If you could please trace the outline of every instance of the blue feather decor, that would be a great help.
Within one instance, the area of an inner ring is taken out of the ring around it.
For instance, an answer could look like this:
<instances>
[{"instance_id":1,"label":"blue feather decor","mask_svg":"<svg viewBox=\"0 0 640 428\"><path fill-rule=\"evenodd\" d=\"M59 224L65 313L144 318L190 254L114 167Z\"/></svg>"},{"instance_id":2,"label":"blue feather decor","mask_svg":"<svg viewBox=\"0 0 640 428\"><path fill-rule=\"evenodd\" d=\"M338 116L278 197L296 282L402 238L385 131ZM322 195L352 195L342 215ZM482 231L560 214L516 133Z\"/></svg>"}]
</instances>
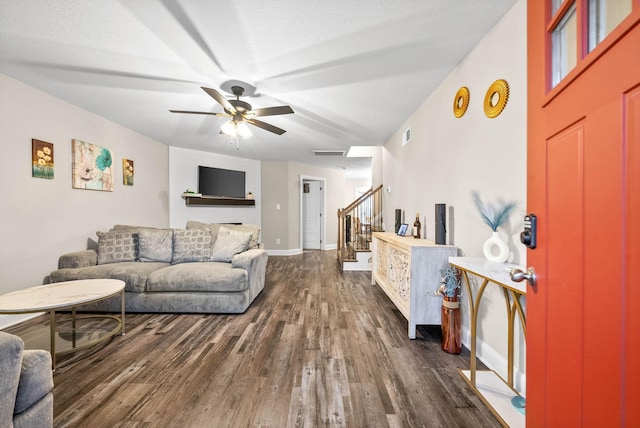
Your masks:
<instances>
[{"instance_id":1,"label":"blue feather decor","mask_svg":"<svg viewBox=\"0 0 640 428\"><path fill-rule=\"evenodd\" d=\"M489 204L485 204L480 198L479 193L475 191L471 194L480 214L481 218L493 231L497 231L497 228L508 221L509 216L516 206L516 202L505 203L503 202L496 206Z\"/></svg>"},{"instance_id":2,"label":"blue feather decor","mask_svg":"<svg viewBox=\"0 0 640 428\"><path fill-rule=\"evenodd\" d=\"M445 269L441 270L442 277L441 282L436 294L440 295L444 295L451 298L460 296L459 292L460 284L460 271L455 267L448 265Z\"/></svg>"}]
</instances>

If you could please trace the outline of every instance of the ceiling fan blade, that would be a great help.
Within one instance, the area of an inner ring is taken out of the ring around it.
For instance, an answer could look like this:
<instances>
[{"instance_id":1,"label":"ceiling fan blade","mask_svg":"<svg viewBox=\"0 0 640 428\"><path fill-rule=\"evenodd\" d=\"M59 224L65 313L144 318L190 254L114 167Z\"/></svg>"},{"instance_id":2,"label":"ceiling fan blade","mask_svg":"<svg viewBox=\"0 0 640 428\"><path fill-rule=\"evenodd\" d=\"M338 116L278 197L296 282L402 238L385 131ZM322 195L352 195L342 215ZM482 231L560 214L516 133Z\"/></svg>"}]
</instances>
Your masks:
<instances>
[{"instance_id":1,"label":"ceiling fan blade","mask_svg":"<svg viewBox=\"0 0 640 428\"><path fill-rule=\"evenodd\" d=\"M251 112L248 112L248 115L256 117L261 116L268 116L277 115L290 114L294 113L293 109L289 106L277 106L273 107L269 107L252 110Z\"/></svg>"},{"instance_id":2,"label":"ceiling fan blade","mask_svg":"<svg viewBox=\"0 0 640 428\"><path fill-rule=\"evenodd\" d=\"M232 114L235 115L237 112L235 108L224 96L214 89L205 87L201 87L204 91L218 102L224 109L228 111Z\"/></svg>"},{"instance_id":3,"label":"ceiling fan blade","mask_svg":"<svg viewBox=\"0 0 640 428\"><path fill-rule=\"evenodd\" d=\"M169 110L170 112L175 113L195 114L212 115L224 117L230 117L230 115L225 113L207 112L194 111L176 110Z\"/></svg>"},{"instance_id":4,"label":"ceiling fan blade","mask_svg":"<svg viewBox=\"0 0 640 428\"><path fill-rule=\"evenodd\" d=\"M281 136L283 134L286 132L285 130L264 122L258 120L252 119L247 119L246 122L250 124L258 127Z\"/></svg>"}]
</instances>

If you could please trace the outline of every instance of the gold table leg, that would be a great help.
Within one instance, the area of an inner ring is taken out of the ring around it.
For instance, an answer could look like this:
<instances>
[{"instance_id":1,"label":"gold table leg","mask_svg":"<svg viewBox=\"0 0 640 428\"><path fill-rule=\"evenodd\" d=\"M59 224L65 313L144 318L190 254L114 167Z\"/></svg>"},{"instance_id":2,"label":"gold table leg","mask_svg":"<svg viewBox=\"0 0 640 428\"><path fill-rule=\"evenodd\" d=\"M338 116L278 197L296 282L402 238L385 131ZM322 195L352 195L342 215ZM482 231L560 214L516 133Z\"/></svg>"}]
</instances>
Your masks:
<instances>
[{"instance_id":1,"label":"gold table leg","mask_svg":"<svg viewBox=\"0 0 640 428\"><path fill-rule=\"evenodd\" d=\"M50 350L52 361L52 369L54 372L56 368L55 337L55 310L52 309L50 312Z\"/></svg>"},{"instance_id":2,"label":"gold table leg","mask_svg":"<svg viewBox=\"0 0 640 428\"><path fill-rule=\"evenodd\" d=\"M121 293L121 326L122 324L121 335L124 336L125 334L125 292L124 287Z\"/></svg>"},{"instance_id":3,"label":"gold table leg","mask_svg":"<svg viewBox=\"0 0 640 428\"><path fill-rule=\"evenodd\" d=\"M484 280L479 288L475 298L474 306L474 310L472 314L471 323L472 348L471 353L471 366L470 364L472 386L476 387L476 370L477 364L476 360L477 356L477 346L476 342L477 334L477 326L479 311L479 307L482 296L489 282L486 278ZM471 295L468 297L471 299Z\"/></svg>"}]
</instances>

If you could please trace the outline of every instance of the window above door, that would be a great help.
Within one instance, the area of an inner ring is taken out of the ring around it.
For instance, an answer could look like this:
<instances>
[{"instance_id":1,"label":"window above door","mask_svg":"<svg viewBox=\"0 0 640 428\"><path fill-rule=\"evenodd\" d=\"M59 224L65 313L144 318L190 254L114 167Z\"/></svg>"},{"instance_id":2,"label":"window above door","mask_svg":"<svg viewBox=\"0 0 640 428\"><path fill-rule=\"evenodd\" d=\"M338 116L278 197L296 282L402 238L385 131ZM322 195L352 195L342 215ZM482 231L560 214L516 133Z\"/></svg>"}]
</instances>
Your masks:
<instances>
[{"instance_id":1,"label":"window above door","mask_svg":"<svg viewBox=\"0 0 640 428\"><path fill-rule=\"evenodd\" d=\"M636 0L548 0L550 10L547 30L550 41L550 88L555 87L627 17L638 4Z\"/></svg>"}]
</instances>

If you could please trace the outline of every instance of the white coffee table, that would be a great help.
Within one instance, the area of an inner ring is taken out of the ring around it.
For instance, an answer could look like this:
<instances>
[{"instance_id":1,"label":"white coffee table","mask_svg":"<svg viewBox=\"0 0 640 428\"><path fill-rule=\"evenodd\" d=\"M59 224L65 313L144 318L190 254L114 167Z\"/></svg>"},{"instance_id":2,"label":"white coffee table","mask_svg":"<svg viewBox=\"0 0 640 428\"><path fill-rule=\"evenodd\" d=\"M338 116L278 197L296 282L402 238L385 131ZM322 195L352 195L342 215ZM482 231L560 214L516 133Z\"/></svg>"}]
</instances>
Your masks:
<instances>
[{"instance_id":1,"label":"white coffee table","mask_svg":"<svg viewBox=\"0 0 640 428\"><path fill-rule=\"evenodd\" d=\"M50 315L49 342L54 371L56 367L56 341L59 346L63 343L67 345L65 349L59 350L57 354L64 354L77 351L97 344L114 336L119 332L125 335L125 312L124 281L112 279L93 279L62 282L28 288L0 295L0 314L21 314L43 312L48 311ZM120 317L109 315L94 315L76 316L76 307L108 298L121 294L121 312ZM71 309L70 329L62 331L56 323L56 310ZM94 332L83 332L80 324L84 323L91 328L91 322L105 319L115 320L115 322L108 321L109 327L93 328Z\"/></svg>"}]
</instances>

